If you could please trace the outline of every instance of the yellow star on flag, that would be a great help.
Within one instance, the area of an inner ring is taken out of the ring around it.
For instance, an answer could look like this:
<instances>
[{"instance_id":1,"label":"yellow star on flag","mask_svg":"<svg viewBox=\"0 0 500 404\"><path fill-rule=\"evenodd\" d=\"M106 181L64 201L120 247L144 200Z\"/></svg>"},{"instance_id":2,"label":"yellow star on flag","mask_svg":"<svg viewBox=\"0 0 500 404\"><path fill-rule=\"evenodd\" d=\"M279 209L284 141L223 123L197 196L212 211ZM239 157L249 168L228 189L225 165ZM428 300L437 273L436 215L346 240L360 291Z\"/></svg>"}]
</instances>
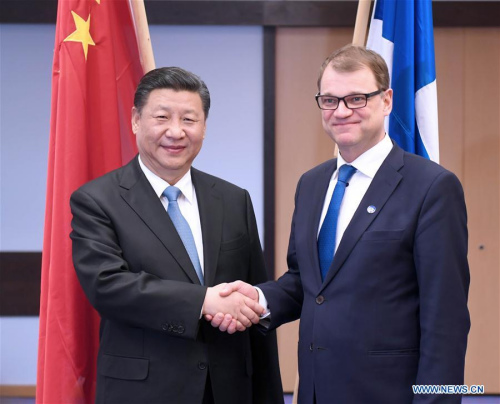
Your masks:
<instances>
[{"instance_id":1,"label":"yellow star on flag","mask_svg":"<svg viewBox=\"0 0 500 404\"><path fill-rule=\"evenodd\" d=\"M69 41L78 42L82 43L85 59L87 61L88 45L96 46L90 34L90 13L86 21L81 17L73 11L71 11L75 24L76 30L65 39L64 38L64 42Z\"/></svg>"}]
</instances>

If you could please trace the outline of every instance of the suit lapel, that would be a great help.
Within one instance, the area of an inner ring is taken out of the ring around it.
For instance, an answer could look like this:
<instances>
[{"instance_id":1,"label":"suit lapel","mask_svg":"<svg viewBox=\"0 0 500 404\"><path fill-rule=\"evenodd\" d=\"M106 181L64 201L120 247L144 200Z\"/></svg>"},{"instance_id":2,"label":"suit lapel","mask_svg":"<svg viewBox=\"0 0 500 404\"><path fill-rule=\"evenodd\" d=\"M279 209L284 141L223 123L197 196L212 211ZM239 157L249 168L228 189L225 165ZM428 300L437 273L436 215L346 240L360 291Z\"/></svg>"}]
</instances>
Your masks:
<instances>
[{"instance_id":1,"label":"suit lapel","mask_svg":"<svg viewBox=\"0 0 500 404\"><path fill-rule=\"evenodd\" d=\"M204 173L192 168L191 172L197 198L202 231L204 258L204 277L206 286L213 286L215 277L222 235L223 211L223 202L222 197L215 188L215 183L212 178Z\"/></svg>"},{"instance_id":2,"label":"suit lapel","mask_svg":"<svg viewBox=\"0 0 500 404\"><path fill-rule=\"evenodd\" d=\"M200 284L194 268L185 248L170 218L160 200L155 193L149 182L140 168L137 157L133 161L126 165L123 169L122 177L120 179L121 195L125 201L137 214L158 238L174 258L193 283Z\"/></svg>"},{"instance_id":3,"label":"suit lapel","mask_svg":"<svg viewBox=\"0 0 500 404\"><path fill-rule=\"evenodd\" d=\"M325 279L321 289L323 289L336 275L365 231L378 215L387 201L394 191L401 180L403 176L398 172L403 165L403 151L396 145L395 145L376 174L348 226L336 251L332 265ZM374 205L377 210L373 213L368 213L367 208Z\"/></svg>"}]
</instances>

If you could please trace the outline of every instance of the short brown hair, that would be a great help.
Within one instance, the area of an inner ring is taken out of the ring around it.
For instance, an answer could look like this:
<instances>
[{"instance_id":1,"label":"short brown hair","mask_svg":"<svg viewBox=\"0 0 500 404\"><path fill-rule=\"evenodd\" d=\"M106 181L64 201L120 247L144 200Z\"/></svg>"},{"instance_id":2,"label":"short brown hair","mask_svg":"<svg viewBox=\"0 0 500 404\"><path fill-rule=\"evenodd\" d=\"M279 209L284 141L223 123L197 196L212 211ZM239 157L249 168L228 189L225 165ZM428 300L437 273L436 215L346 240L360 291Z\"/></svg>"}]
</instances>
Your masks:
<instances>
[{"instance_id":1,"label":"short brown hair","mask_svg":"<svg viewBox=\"0 0 500 404\"><path fill-rule=\"evenodd\" d=\"M320 91L321 80L325 70L330 65L335 70L339 72L352 72L357 71L365 67L369 68L373 72L379 89L386 90L390 88L390 81L388 69L384 59L377 53L364 47L352 45L346 45L330 54L323 63L321 67L317 83L319 93Z\"/></svg>"}]
</instances>

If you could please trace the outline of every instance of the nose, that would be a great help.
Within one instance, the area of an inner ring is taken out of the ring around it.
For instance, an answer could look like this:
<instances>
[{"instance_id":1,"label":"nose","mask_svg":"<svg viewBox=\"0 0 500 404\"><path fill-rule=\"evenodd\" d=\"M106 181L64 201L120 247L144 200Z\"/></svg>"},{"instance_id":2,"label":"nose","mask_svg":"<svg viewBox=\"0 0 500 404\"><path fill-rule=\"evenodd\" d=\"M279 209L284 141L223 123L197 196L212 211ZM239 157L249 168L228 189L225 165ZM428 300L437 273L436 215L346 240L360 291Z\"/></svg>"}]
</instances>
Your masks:
<instances>
[{"instance_id":1,"label":"nose","mask_svg":"<svg viewBox=\"0 0 500 404\"><path fill-rule=\"evenodd\" d=\"M334 112L337 117L340 118L348 117L352 115L353 111L346 106L345 100L341 100L338 107Z\"/></svg>"},{"instance_id":2,"label":"nose","mask_svg":"<svg viewBox=\"0 0 500 404\"><path fill-rule=\"evenodd\" d=\"M185 136L184 130L181 124L178 120L172 119L165 133L166 136L172 138L179 139Z\"/></svg>"}]
</instances>

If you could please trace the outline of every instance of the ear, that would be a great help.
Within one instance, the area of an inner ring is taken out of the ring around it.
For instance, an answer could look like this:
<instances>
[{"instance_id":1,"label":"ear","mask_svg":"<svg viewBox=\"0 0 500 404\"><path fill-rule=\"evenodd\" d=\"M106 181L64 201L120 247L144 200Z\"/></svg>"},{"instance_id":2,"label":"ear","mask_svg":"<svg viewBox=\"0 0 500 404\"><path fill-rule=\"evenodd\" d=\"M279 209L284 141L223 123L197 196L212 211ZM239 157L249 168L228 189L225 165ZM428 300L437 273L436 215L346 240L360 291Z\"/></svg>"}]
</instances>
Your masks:
<instances>
[{"instance_id":1,"label":"ear","mask_svg":"<svg viewBox=\"0 0 500 404\"><path fill-rule=\"evenodd\" d=\"M388 116L391 112L392 111L393 99L393 89L389 89L384 92L383 99L383 104L384 104L383 108L384 116Z\"/></svg>"},{"instance_id":2,"label":"ear","mask_svg":"<svg viewBox=\"0 0 500 404\"><path fill-rule=\"evenodd\" d=\"M132 132L133 130L134 135L136 135L139 127L140 114L136 108L137 107L132 107L131 115Z\"/></svg>"}]
</instances>

